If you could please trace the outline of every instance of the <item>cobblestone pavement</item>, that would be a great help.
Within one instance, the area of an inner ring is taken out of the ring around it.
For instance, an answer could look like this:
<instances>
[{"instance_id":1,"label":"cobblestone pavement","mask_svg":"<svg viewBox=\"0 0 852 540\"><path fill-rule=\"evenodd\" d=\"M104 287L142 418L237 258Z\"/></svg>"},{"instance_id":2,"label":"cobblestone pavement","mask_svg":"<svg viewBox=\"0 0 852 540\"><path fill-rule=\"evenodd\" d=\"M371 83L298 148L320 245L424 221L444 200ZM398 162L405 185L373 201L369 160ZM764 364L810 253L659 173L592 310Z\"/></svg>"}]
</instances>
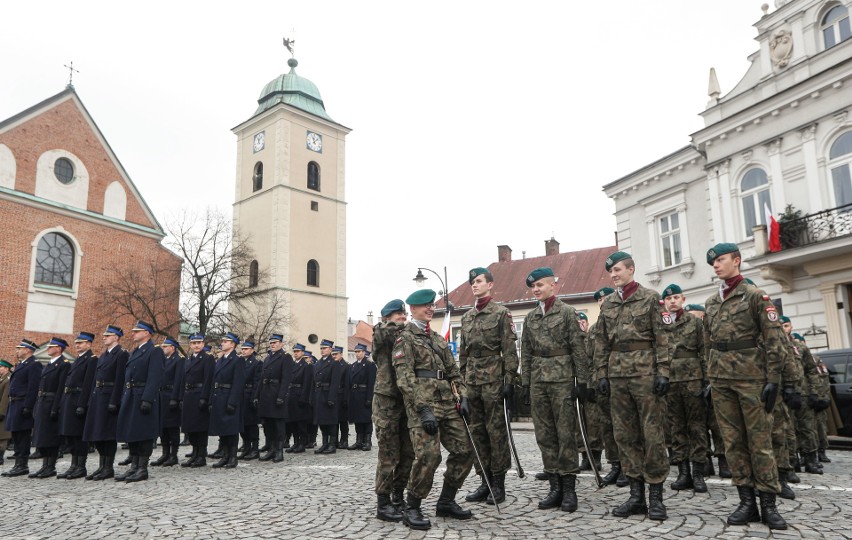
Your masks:
<instances>
[{"instance_id":1,"label":"cobblestone pavement","mask_svg":"<svg viewBox=\"0 0 852 540\"><path fill-rule=\"evenodd\" d=\"M440 471L432 493L422 504L434 527L428 531L410 531L400 524L391 524L375 520L375 496L372 490L376 452L341 451L331 456L286 454L284 463L241 462L237 470L150 468L151 480L134 484L48 479L0 478L0 486L5 496L5 514L0 523L0 539L126 538L291 538L301 534L310 539L371 538L637 538L852 538L849 516L852 506L852 452L829 451L833 462L825 465L825 475L800 474L803 483L794 485L797 501L779 500L779 508L791 528L773 533L760 523L744 527L726 527L725 518L737 504L736 490L727 480L708 479L709 494L678 493L667 489L675 474L666 483L665 501L670 519L658 523L641 516L621 520L610 515L610 510L629 496L626 488L607 487L598 491L590 474L582 474L578 482L579 511L569 515L558 510L540 511L535 507L546 492L546 483L534 480L533 474L542 466L532 432L516 432L515 437L527 477L519 480L512 470L506 480L508 496L500 515L492 505L463 503L463 495L478 486L478 477L469 477L457 500L474 511L473 520L459 521L434 517L434 505L442 483ZM58 463L63 471L71 464L68 456ZM97 465L97 455L91 456L87 465Z\"/></svg>"}]
</instances>

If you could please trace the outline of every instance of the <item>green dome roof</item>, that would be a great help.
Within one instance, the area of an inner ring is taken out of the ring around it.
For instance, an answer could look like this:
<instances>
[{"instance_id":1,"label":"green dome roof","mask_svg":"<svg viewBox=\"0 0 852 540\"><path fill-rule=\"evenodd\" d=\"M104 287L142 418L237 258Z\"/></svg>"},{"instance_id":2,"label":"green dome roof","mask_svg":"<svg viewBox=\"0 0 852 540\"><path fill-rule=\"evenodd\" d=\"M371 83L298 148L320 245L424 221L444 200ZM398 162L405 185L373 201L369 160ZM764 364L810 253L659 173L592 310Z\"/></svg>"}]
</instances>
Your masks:
<instances>
[{"instance_id":1,"label":"green dome roof","mask_svg":"<svg viewBox=\"0 0 852 540\"><path fill-rule=\"evenodd\" d=\"M287 61L291 72L279 76L265 85L258 101L259 105L255 115L267 110L279 103L284 103L319 117L333 122L326 112L319 90L311 81L296 74L295 68L298 64L296 59L292 58Z\"/></svg>"}]
</instances>

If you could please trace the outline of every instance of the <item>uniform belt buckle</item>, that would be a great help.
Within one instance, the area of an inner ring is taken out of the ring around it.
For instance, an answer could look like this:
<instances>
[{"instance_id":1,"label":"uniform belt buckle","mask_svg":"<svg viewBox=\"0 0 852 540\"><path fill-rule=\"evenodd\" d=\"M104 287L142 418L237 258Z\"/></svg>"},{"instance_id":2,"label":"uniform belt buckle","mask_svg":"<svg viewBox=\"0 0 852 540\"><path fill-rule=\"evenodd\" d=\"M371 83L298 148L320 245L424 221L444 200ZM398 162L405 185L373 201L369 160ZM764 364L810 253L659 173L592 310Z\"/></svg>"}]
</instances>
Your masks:
<instances>
[{"instance_id":1,"label":"uniform belt buckle","mask_svg":"<svg viewBox=\"0 0 852 540\"><path fill-rule=\"evenodd\" d=\"M132 387L132 383L126 383L125 386L125 388L130 389Z\"/></svg>"},{"instance_id":2,"label":"uniform belt buckle","mask_svg":"<svg viewBox=\"0 0 852 540\"><path fill-rule=\"evenodd\" d=\"M482 351L480 350L476 350L473 355L474 357L479 358L482 356Z\"/></svg>"},{"instance_id":3,"label":"uniform belt buckle","mask_svg":"<svg viewBox=\"0 0 852 540\"><path fill-rule=\"evenodd\" d=\"M445 372L441 370L437 370L436 373L436 378L439 380L444 380L445 378Z\"/></svg>"}]
</instances>

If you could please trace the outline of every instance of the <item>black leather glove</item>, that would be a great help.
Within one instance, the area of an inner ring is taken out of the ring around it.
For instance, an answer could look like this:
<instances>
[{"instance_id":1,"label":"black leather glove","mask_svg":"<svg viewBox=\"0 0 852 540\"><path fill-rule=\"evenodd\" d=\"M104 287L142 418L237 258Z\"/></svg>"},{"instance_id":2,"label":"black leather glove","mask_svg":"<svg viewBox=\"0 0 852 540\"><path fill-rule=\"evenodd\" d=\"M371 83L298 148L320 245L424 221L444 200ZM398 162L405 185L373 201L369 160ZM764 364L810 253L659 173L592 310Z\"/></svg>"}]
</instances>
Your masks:
<instances>
[{"instance_id":1,"label":"black leather glove","mask_svg":"<svg viewBox=\"0 0 852 540\"><path fill-rule=\"evenodd\" d=\"M590 403L596 403L597 401L596 391L595 388L588 388L587 391L587 401Z\"/></svg>"},{"instance_id":2,"label":"black leather glove","mask_svg":"<svg viewBox=\"0 0 852 540\"><path fill-rule=\"evenodd\" d=\"M5 417L5 414L4 413L0 413L0 422L4 421Z\"/></svg>"},{"instance_id":3,"label":"black leather glove","mask_svg":"<svg viewBox=\"0 0 852 540\"><path fill-rule=\"evenodd\" d=\"M259 400L257 399L253 399L250 404L253 409L257 409L259 405Z\"/></svg>"},{"instance_id":4,"label":"black leather glove","mask_svg":"<svg viewBox=\"0 0 852 540\"><path fill-rule=\"evenodd\" d=\"M530 387L528 386L524 386L522 387L523 395L523 402L525 406L530 406L531 404L531 396Z\"/></svg>"},{"instance_id":5,"label":"black leather glove","mask_svg":"<svg viewBox=\"0 0 852 540\"><path fill-rule=\"evenodd\" d=\"M818 406L818 398L816 394L809 394L807 400L808 407L812 409L816 410Z\"/></svg>"},{"instance_id":6,"label":"black leather glove","mask_svg":"<svg viewBox=\"0 0 852 540\"><path fill-rule=\"evenodd\" d=\"M49 418L52 420L56 420L58 417L59 416L58 411L54 410L51 410L49 414Z\"/></svg>"},{"instance_id":7,"label":"black leather glove","mask_svg":"<svg viewBox=\"0 0 852 540\"><path fill-rule=\"evenodd\" d=\"M438 424L431 408L427 406L423 406L418 412L422 426L425 432L430 435L436 435L438 432Z\"/></svg>"},{"instance_id":8,"label":"black leather glove","mask_svg":"<svg viewBox=\"0 0 852 540\"><path fill-rule=\"evenodd\" d=\"M514 385L510 384L504 384L502 388L502 395L504 399L511 401L514 395Z\"/></svg>"},{"instance_id":9,"label":"black leather glove","mask_svg":"<svg viewBox=\"0 0 852 540\"><path fill-rule=\"evenodd\" d=\"M110 403L107 408L107 411L111 414L117 414L118 410L118 406L116 404Z\"/></svg>"},{"instance_id":10,"label":"black leather glove","mask_svg":"<svg viewBox=\"0 0 852 540\"><path fill-rule=\"evenodd\" d=\"M32 417L32 410L28 408L23 408L21 414L24 419L31 419Z\"/></svg>"},{"instance_id":11,"label":"black leather glove","mask_svg":"<svg viewBox=\"0 0 852 540\"><path fill-rule=\"evenodd\" d=\"M599 380L597 387L597 392L604 396L610 396L610 384L608 378L604 377Z\"/></svg>"},{"instance_id":12,"label":"black leather glove","mask_svg":"<svg viewBox=\"0 0 852 540\"><path fill-rule=\"evenodd\" d=\"M783 390L783 397L784 401L791 410L800 410L802 406L802 397L800 393L795 391L793 387L785 387Z\"/></svg>"},{"instance_id":13,"label":"black leather glove","mask_svg":"<svg viewBox=\"0 0 852 540\"><path fill-rule=\"evenodd\" d=\"M151 402L146 401L142 401L140 405L140 410L141 414L146 415L150 414L151 410L152 410L152 406Z\"/></svg>"},{"instance_id":14,"label":"black leather glove","mask_svg":"<svg viewBox=\"0 0 852 540\"><path fill-rule=\"evenodd\" d=\"M365 407L367 408L371 408L372 406L372 402L371 400L367 400L366 402L365 400Z\"/></svg>"},{"instance_id":15,"label":"black leather glove","mask_svg":"<svg viewBox=\"0 0 852 540\"><path fill-rule=\"evenodd\" d=\"M235 406L231 404L227 404L226 407L226 414L231 415L232 415L236 412L236 408Z\"/></svg>"},{"instance_id":16,"label":"black leather glove","mask_svg":"<svg viewBox=\"0 0 852 540\"><path fill-rule=\"evenodd\" d=\"M760 399L764 404L765 412L769 413L773 410L778 393L778 385L775 383L766 383L761 392Z\"/></svg>"},{"instance_id":17,"label":"black leather glove","mask_svg":"<svg viewBox=\"0 0 852 540\"><path fill-rule=\"evenodd\" d=\"M328 407L332 407L336 404L334 403L336 402L328 400L330 401L327 401L327 405Z\"/></svg>"},{"instance_id":18,"label":"black leather glove","mask_svg":"<svg viewBox=\"0 0 852 540\"><path fill-rule=\"evenodd\" d=\"M703 380L702 385L701 395L707 408L712 410L712 390L709 381Z\"/></svg>"},{"instance_id":19,"label":"black leather glove","mask_svg":"<svg viewBox=\"0 0 852 540\"><path fill-rule=\"evenodd\" d=\"M179 402L176 400L173 399L169 401L169 409L172 410L177 410L179 407Z\"/></svg>"},{"instance_id":20,"label":"black leather glove","mask_svg":"<svg viewBox=\"0 0 852 540\"><path fill-rule=\"evenodd\" d=\"M659 375L655 377L653 389L653 393L658 396L662 397L666 395L669 389L670 385L668 377L660 376Z\"/></svg>"},{"instance_id":21,"label":"black leather glove","mask_svg":"<svg viewBox=\"0 0 852 540\"><path fill-rule=\"evenodd\" d=\"M820 412L826 410L830 407L830 400L828 399L820 399L819 402L817 412Z\"/></svg>"},{"instance_id":22,"label":"black leather glove","mask_svg":"<svg viewBox=\"0 0 852 540\"><path fill-rule=\"evenodd\" d=\"M86 413L86 408L82 407L77 407L75 410L75 415L80 418L85 417Z\"/></svg>"},{"instance_id":23,"label":"black leather glove","mask_svg":"<svg viewBox=\"0 0 852 540\"><path fill-rule=\"evenodd\" d=\"M470 417L470 411L469 402L466 397L462 396L460 400L456 405L457 411L461 417L468 421Z\"/></svg>"},{"instance_id":24,"label":"black leather glove","mask_svg":"<svg viewBox=\"0 0 852 540\"><path fill-rule=\"evenodd\" d=\"M577 383L575 389L575 395L578 400L581 404L586 404L588 397L588 389L586 383Z\"/></svg>"},{"instance_id":25,"label":"black leather glove","mask_svg":"<svg viewBox=\"0 0 852 540\"><path fill-rule=\"evenodd\" d=\"M276 398L275 402L276 406L283 406L284 404L284 399L282 398Z\"/></svg>"},{"instance_id":26,"label":"black leather glove","mask_svg":"<svg viewBox=\"0 0 852 540\"><path fill-rule=\"evenodd\" d=\"M199 400L198 407L200 411L203 411L207 406L207 400L202 398L202 399Z\"/></svg>"}]
</instances>

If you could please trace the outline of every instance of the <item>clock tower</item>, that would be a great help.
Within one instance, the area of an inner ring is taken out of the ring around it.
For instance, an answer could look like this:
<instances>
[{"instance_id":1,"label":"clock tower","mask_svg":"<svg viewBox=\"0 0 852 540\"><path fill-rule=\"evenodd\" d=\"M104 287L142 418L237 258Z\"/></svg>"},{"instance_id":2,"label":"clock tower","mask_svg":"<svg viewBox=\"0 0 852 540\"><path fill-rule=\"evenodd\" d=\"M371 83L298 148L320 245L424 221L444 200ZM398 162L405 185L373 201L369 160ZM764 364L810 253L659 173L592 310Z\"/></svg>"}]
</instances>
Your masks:
<instances>
[{"instance_id":1,"label":"clock tower","mask_svg":"<svg viewBox=\"0 0 852 540\"><path fill-rule=\"evenodd\" d=\"M276 77L262 89L255 114L232 130L237 137L237 170L234 210L234 233L248 239L256 257L256 267L265 278L256 284L267 292L271 302L273 296L284 298L292 320L289 328L271 329L284 332L287 339L313 345L322 339L332 339L340 345L348 338L346 279L345 137L351 130L333 120L327 113L317 87L310 81L296 74L297 61L292 57L288 62L289 72ZM264 341L268 336L253 336Z\"/></svg>"}]
</instances>

